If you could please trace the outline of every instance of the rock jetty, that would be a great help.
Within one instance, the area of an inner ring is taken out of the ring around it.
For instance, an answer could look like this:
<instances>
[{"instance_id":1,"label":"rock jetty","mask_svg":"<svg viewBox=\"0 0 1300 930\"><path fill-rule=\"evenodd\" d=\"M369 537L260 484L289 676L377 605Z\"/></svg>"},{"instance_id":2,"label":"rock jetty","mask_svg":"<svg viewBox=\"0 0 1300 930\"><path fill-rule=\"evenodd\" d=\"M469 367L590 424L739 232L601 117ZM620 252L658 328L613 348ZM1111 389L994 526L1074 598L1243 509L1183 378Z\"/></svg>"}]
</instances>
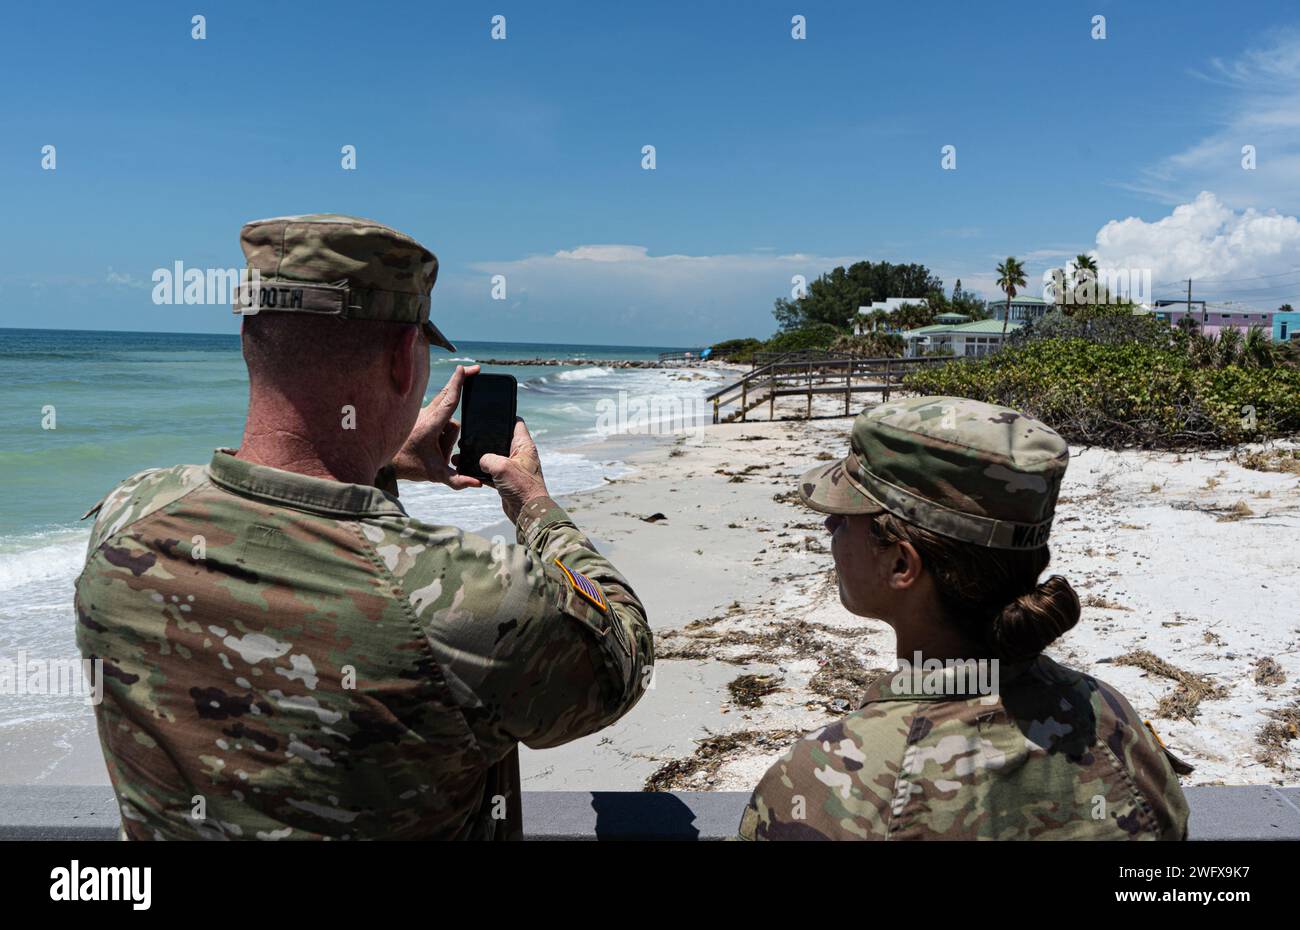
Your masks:
<instances>
[{"instance_id":1,"label":"rock jetty","mask_svg":"<svg viewBox=\"0 0 1300 930\"><path fill-rule=\"evenodd\" d=\"M666 366L655 360L598 359L578 358L539 358L528 359L476 359L475 363L482 365L515 366L564 366L587 365L618 369L674 367L681 366Z\"/></svg>"}]
</instances>

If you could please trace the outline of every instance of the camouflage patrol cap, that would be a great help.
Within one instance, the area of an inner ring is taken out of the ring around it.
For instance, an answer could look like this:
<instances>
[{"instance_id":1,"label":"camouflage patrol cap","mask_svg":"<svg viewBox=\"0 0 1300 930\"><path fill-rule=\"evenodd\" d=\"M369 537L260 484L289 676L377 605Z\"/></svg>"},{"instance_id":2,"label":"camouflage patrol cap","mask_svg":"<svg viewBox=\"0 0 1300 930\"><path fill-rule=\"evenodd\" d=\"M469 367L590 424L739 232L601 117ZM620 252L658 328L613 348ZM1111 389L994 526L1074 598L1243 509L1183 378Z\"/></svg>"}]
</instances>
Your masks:
<instances>
[{"instance_id":1,"label":"camouflage patrol cap","mask_svg":"<svg viewBox=\"0 0 1300 930\"><path fill-rule=\"evenodd\" d=\"M844 460L808 471L800 481L800 494L807 505L826 514L851 514L889 512L913 524L951 538L998 549L1032 549L1046 544L1060 485L1069 460L1068 446L1060 436L1047 426L1012 409L957 397L929 396L885 403L856 417L851 431L851 452Z\"/></svg>"},{"instance_id":2,"label":"camouflage patrol cap","mask_svg":"<svg viewBox=\"0 0 1300 930\"><path fill-rule=\"evenodd\" d=\"M323 314L348 319L419 323L431 343L455 352L455 346L429 321L430 295L439 270L436 256L413 239L389 227L367 219L335 214L316 214L255 220L242 227L240 239L251 279L239 285L233 311L238 314L254 314L264 311Z\"/></svg>"}]
</instances>

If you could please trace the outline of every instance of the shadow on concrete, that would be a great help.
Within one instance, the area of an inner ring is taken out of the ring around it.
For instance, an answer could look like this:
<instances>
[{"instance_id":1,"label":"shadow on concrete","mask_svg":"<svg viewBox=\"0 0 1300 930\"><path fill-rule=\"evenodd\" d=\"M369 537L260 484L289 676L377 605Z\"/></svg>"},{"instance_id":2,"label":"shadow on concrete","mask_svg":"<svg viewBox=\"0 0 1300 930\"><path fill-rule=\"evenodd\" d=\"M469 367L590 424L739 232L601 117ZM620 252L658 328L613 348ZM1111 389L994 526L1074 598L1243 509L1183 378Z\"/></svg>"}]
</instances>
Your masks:
<instances>
[{"instance_id":1,"label":"shadow on concrete","mask_svg":"<svg viewBox=\"0 0 1300 930\"><path fill-rule=\"evenodd\" d=\"M591 805L596 814L595 834L597 840L677 840L694 841L700 839L700 831L695 825L695 814L691 807L672 794L664 792L591 792Z\"/></svg>"}]
</instances>

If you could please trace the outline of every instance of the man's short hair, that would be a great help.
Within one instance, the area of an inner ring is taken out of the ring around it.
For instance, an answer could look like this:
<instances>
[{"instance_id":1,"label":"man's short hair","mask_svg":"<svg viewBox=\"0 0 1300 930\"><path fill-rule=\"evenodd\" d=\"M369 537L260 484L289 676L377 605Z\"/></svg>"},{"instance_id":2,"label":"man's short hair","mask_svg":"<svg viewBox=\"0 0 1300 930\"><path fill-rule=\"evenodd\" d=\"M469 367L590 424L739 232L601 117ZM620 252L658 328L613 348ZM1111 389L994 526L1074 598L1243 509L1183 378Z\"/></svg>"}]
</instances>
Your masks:
<instances>
[{"instance_id":1,"label":"man's short hair","mask_svg":"<svg viewBox=\"0 0 1300 930\"><path fill-rule=\"evenodd\" d=\"M264 312L244 316L241 337L243 354L252 380L279 379L286 376L307 380L364 368L392 349L409 329L418 329L418 324L364 320L350 320L301 314Z\"/></svg>"}]
</instances>

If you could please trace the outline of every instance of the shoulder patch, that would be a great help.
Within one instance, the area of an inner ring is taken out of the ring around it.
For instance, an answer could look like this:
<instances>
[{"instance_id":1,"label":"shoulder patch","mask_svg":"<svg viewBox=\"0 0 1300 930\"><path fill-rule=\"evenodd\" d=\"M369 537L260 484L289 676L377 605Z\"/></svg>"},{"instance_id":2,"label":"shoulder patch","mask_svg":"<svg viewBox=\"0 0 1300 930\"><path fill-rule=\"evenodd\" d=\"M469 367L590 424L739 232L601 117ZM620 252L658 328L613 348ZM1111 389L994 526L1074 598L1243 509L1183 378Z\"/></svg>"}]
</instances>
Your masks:
<instances>
[{"instance_id":1,"label":"shoulder patch","mask_svg":"<svg viewBox=\"0 0 1300 930\"><path fill-rule=\"evenodd\" d=\"M559 559L554 559L555 563L560 569L573 590L603 613L608 613L609 607L599 586L583 574L572 570L563 564Z\"/></svg>"}]
</instances>

